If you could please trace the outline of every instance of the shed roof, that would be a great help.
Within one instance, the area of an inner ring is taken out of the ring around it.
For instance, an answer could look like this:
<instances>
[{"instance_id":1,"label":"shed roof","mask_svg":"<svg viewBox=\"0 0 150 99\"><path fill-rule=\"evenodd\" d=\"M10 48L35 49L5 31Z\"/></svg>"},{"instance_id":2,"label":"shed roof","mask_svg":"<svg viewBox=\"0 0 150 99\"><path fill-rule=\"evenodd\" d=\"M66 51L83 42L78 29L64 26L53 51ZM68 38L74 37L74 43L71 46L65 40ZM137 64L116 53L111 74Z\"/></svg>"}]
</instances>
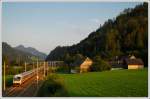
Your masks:
<instances>
[{"instance_id":1,"label":"shed roof","mask_svg":"<svg viewBox=\"0 0 150 99\"><path fill-rule=\"evenodd\" d=\"M144 64L143 61L139 58L135 59L126 59L126 63L129 65L143 65Z\"/></svg>"}]
</instances>

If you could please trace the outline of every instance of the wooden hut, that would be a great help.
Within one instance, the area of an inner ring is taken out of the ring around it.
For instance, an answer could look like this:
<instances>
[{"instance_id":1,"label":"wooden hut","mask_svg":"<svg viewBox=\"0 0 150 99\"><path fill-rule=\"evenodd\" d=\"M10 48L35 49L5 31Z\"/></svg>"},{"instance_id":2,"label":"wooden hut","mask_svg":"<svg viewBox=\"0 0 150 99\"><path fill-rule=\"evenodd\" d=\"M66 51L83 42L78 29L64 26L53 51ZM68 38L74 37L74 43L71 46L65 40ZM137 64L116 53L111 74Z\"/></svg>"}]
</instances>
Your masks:
<instances>
[{"instance_id":1,"label":"wooden hut","mask_svg":"<svg viewBox=\"0 0 150 99\"><path fill-rule=\"evenodd\" d=\"M92 65L93 61L89 58L87 57L80 66L80 73L87 72L90 70L90 66Z\"/></svg>"},{"instance_id":2,"label":"wooden hut","mask_svg":"<svg viewBox=\"0 0 150 99\"><path fill-rule=\"evenodd\" d=\"M90 66L91 66L93 62L90 58L86 57L88 58L77 59L72 65L72 66L80 68L79 69L79 71L80 73L87 72L90 70ZM71 70L72 73L76 73L77 71L74 69Z\"/></svg>"},{"instance_id":3,"label":"wooden hut","mask_svg":"<svg viewBox=\"0 0 150 99\"><path fill-rule=\"evenodd\" d=\"M127 68L130 69L140 69L144 68L144 64L142 60L139 58L134 57L136 56L131 56L130 58L125 60L126 62Z\"/></svg>"}]
</instances>

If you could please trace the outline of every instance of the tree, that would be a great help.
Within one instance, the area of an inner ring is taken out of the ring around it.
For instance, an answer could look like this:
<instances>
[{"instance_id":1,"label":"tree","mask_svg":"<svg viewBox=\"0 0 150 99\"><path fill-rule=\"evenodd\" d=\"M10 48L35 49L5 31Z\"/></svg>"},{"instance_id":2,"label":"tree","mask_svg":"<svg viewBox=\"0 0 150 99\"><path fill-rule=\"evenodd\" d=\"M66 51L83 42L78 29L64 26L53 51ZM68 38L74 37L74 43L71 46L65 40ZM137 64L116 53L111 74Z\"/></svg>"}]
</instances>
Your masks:
<instances>
[{"instance_id":1,"label":"tree","mask_svg":"<svg viewBox=\"0 0 150 99\"><path fill-rule=\"evenodd\" d=\"M110 52L111 56L115 56L117 53L118 52L120 51L120 46L119 39L119 35L118 30L114 29L110 29L110 31L109 29L106 35L106 45L105 43L106 47L106 51Z\"/></svg>"},{"instance_id":2,"label":"tree","mask_svg":"<svg viewBox=\"0 0 150 99\"><path fill-rule=\"evenodd\" d=\"M72 72L71 71L71 66L70 65L72 62L72 58L69 53L66 53L64 57L64 61L67 65L66 69L67 68L68 69L68 73Z\"/></svg>"},{"instance_id":3,"label":"tree","mask_svg":"<svg viewBox=\"0 0 150 99\"><path fill-rule=\"evenodd\" d=\"M100 56L98 56L94 57L94 58L93 62L94 61L92 66L91 67L91 71L101 71L110 70L111 68L111 66L105 61L100 58Z\"/></svg>"}]
</instances>

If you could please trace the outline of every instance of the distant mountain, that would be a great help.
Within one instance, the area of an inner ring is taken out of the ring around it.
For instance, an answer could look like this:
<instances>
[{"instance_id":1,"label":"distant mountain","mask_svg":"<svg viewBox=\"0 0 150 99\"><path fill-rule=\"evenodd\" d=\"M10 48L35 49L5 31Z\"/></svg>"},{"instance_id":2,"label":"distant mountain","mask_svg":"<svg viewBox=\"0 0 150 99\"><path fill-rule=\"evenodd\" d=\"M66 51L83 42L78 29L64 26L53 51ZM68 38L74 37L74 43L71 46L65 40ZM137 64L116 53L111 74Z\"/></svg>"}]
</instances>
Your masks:
<instances>
[{"instance_id":1,"label":"distant mountain","mask_svg":"<svg viewBox=\"0 0 150 99\"><path fill-rule=\"evenodd\" d=\"M40 59L45 60L45 59L47 55L44 53L40 52L34 48L30 47L25 47L22 45L18 45L20 46L15 47L15 49L25 52L29 53L40 58Z\"/></svg>"},{"instance_id":2,"label":"distant mountain","mask_svg":"<svg viewBox=\"0 0 150 99\"><path fill-rule=\"evenodd\" d=\"M8 63L12 63L13 61L13 63L22 62L28 61L28 62L33 60L31 58L35 56L29 53L25 52L15 49L5 42L2 42L2 59L4 62L4 60L8 62Z\"/></svg>"}]
</instances>

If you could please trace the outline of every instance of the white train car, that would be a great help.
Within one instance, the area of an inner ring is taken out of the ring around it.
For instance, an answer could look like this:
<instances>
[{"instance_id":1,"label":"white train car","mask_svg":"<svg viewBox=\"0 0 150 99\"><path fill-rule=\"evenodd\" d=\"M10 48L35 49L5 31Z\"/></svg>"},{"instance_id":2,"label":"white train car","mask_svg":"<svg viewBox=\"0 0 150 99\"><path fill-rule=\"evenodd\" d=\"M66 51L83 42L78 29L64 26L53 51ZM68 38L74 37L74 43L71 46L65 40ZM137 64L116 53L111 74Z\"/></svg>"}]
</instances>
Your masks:
<instances>
[{"instance_id":1,"label":"white train car","mask_svg":"<svg viewBox=\"0 0 150 99\"><path fill-rule=\"evenodd\" d=\"M20 74L14 75L13 80L13 85L15 86L16 85L20 85L26 81L28 79L34 76L37 70L37 69L34 69L26 72L24 72ZM38 69L38 71L42 70L44 67L43 66L39 68Z\"/></svg>"},{"instance_id":2,"label":"white train car","mask_svg":"<svg viewBox=\"0 0 150 99\"><path fill-rule=\"evenodd\" d=\"M24 72L20 74L14 75L13 80L13 85L20 85L28 79L32 77L35 73L34 74L35 70L29 70L31 71Z\"/></svg>"}]
</instances>

